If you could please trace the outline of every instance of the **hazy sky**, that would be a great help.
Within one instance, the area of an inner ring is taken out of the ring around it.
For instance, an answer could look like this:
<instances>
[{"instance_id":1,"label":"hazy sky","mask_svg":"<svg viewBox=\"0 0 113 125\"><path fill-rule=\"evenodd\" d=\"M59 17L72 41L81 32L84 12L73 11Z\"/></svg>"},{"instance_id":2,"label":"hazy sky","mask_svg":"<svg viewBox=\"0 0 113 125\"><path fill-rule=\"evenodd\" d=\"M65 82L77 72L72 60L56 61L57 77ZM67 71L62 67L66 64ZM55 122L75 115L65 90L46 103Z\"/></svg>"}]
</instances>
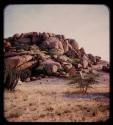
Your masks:
<instances>
[{"instance_id":1,"label":"hazy sky","mask_svg":"<svg viewBox=\"0 0 113 125\"><path fill-rule=\"evenodd\" d=\"M52 32L58 34L64 34L66 38L73 38L78 42L80 47L84 47L87 53L92 53L92 54L101 56L105 60L109 61L109 33L109 12L108 8L104 5L64 5L53 5L46 4L40 5L34 5L30 4L32 5L10 5L5 8L4 13L4 37L8 37L11 36L16 33L33 32L31 31L42 32Z\"/></svg>"}]
</instances>

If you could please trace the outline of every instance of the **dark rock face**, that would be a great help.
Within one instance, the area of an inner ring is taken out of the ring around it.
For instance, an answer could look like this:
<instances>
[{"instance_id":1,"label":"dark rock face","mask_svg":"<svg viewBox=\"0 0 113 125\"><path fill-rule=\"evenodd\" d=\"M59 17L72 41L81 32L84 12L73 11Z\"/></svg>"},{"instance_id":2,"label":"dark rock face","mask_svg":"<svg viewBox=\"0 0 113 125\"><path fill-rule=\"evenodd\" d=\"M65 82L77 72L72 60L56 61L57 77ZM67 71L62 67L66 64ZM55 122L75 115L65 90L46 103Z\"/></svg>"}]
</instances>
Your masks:
<instances>
[{"instance_id":1,"label":"dark rock face","mask_svg":"<svg viewBox=\"0 0 113 125\"><path fill-rule=\"evenodd\" d=\"M19 38L17 42L21 44L23 43L24 44L31 44L31 38L20 38L20 40Z\"/></svg>"},{"instance_id":2,"label":"dark rock face","mask_svg":"<svg viewBox=\"0 0 113 125\"><path fill-rule=\"evenodd\" d=\"M11 37L7 38L4 39L4 51L6 56L7 54L7 58L4 59L6 60L10 60L10 58L8 58L8 55L16 56L16 59L17 57L19 61L21 57L18 58L17 55L21 55L20 56L24 54L32 56L32 59L36 61L37 63L36 68L41 65L43 65L43 68L47 74L51 74L52 76L52 73L57 74L57 76L61 74L67 76L72 76L76 75L76 71L84 69L87 69L88 67L92 67L92 65L96 65L101 62L101 57L92 55L93 54L86 54L84 47L80 48L78 43L76 40L72 39L68 39L63 35L51 33L47 33L43 32L44 33L36 32L28 32L30 33L15 34ZM107 68L103 67L103 70L107 70ZM12 65L14 63L13 59L12 61ZM81 61L76 61L76 60L80 60Z\"/></svg>"},{"instance_id":3,"label":"dark rock face","mask_svg":"<svg viewBox=\"0 0 113 125\"><path fill-rule=\"evenodd\" d=\"M109 65L105 65L107 66L102 66L102 70L105 72L110 72L110 68Z\"/></svg>"}]
</instances>

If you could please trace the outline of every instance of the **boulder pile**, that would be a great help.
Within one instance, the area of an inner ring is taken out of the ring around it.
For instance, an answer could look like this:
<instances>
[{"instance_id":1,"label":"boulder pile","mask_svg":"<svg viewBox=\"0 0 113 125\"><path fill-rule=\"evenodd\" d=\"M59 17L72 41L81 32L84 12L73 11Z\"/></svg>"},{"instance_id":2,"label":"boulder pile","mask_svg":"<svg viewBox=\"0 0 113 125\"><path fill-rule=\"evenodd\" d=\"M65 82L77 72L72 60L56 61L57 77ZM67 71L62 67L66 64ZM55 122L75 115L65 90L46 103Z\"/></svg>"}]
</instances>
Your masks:
<instances>
[{"instance_id":1,"label":"boulder pile","mask_svg":"<svg viewBox=\"0 0 113 125\"><path fill-rule=\"evenodd\" d=\"M31 54L32 58L38 61L33 71L39 75L40 70L47 75L52 75L68 77L69 76L74 76L76 75L76 71L80 71L81 70L86 71L86 70L90 72L91 67L94 65L98 65L101 61L101 57L92 55L93 54L88 54L86 53L84 48L82 47L80 48L79 44L76 40L68 38L64 38L66 37L63 35L51 33L47 33L43 32L44 33L36 32L28 32L30 33L15 34L11 37L5 38L4 41L4 52L5 58L7 58L11 56L16 56L22 53L23 54L27 54L27 53ZM104 70L106 70L105 67Z\"/></svg>"}]
</instances>

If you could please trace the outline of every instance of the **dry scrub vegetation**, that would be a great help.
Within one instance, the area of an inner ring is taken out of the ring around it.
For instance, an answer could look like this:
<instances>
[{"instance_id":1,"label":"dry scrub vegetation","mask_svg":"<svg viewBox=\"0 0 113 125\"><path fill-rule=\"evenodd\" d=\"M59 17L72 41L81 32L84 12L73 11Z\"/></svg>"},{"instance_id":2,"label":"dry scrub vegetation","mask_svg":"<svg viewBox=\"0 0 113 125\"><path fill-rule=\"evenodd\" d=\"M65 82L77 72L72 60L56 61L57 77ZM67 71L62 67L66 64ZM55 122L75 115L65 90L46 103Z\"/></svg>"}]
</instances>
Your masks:
<instances>
[{"instance_id":1,"label":"dry scrub vegetation","mask_svg":"<svg viewBox=\"0 0 113 125\"><path fill-rule=\"evenodd\" d=\"M39 122L43 121L44 122L48 121L53 122L57 121L64 122L70 122L74 121L78 122L82 121L83 122L106 121L109 117L109 76L107 73L103 73L99 79L99 83L92 86L94 87L90 89L89 88L88 93L84 94L80 93L79 89L72 85L66 84L70 82L71 81L67 80L58 78L51 77L53 78L44 78L40 80L35 80L37 81L23 83L22 85L17 85L16 90L12 92L5 90L4 97L4 115L6 119L6 120L10 121L23 122Z\"/></svg>"}]
</instances>

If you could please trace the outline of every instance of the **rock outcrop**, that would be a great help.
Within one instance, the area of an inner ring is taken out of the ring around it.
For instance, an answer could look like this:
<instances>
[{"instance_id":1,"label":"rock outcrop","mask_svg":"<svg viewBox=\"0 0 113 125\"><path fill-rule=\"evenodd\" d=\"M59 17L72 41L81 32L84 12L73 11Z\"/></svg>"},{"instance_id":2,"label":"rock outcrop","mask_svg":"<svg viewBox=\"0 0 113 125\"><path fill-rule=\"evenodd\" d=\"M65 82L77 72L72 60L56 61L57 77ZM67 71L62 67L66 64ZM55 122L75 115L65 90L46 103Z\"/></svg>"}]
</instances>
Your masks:
<instances>
[{"instance_id":1,"label":"rock outcrop","mask_svg":"<svg viewBox=\"0 0 113 125\"><path fill-rule=\"evenodd\" d=\"M61 35L52 33L48 33L42 32L44 33L36 32L31 32L29 33L15 34L11 37L7 38L4 39L4 47L5 59L8 63L11 59L8 58L9 55L15 56L11 58L18 58L17 55L23 53L23 54L28 53L32 55L28 56L32 59L37 60L37 63L36 68L40 66L41 65L46 73L50 75L51 73L51 75L56 73L57 75L60 73L64 75L71 76L72 76L76 75L76 71L81 70L87 70L88 67L92 68L92 65L96 65L100 63L101 61L101 57L97 56L95 56L92 54L88 54L86 53L84 48L82 47L80 48L79 44L76 40L67 38L66 39L64 35ZM108 71L108 69L104 67L103 68L104 72L105 70ZM9 64L13 64L16 62L12 62Z\"/></svg>"}]
</instances>

